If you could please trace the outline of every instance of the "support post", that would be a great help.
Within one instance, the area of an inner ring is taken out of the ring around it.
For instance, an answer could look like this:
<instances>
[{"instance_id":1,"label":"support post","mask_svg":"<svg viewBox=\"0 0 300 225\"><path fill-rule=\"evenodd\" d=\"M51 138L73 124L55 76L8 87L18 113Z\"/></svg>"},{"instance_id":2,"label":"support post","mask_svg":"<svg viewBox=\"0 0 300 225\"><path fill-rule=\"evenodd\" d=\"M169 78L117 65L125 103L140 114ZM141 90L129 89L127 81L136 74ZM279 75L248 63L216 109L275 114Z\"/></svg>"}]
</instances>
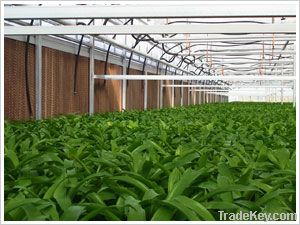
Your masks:
<instances>
[{"instance_id":1,"label":"support post","mask_svg":"<svg viewBox=\"0 0 300 225\"><path fill-rule=\"evenodd\" d=\"M190 93L190 87L188 87L188 97L187 95L188 99L187 98L188 102L187 105L190 105L190 95L191 91ZM190 81L188 81L188 84L190 84Z\"/></svg>"},{"instance_id":2,"label":"support post","mask_svg":"<svg viewBox=\"0 0 300 225\"><path fill-rule=\"evenodd\" d=\"M281 104L283 104L283 87L281 87ZM281 82L281 86L283 84L282 80Z\"/></svg>"},{"instance_id":3,"label":"support post","mask_svg":"<svg viewBox=\"0 0 300 225\"><path fill-rule=\"evenodd\" d=\"M42 119L42 37L41 35L37 35L36 37L35 35L35 116L36 120ZM41 20L37 20L37 25L41 26Z\"/></svg>"},{"instance_id":4,"label":"support post","mask_svg":"<svg viewBox=\"0 0 300 225\"><path fill-rule=\"evenodd\" d=\"M122 111L124 111L126 110L126 106L127 90L127 80L125 79L123 79L121 83L122 85L122 89L121 87L122 93L122 107L121 105ZM126 49L123 49L122 56L123 54L122 63L122 74L124 77L127 73L127 69L126 56ZM124 38L125 46L127 43L127 35L125 35Z\"/></svg>"},{"instance_id":5,"label":"support post","mask_svg":"<svg viewBox=\"0 0 300 225\"><path fill-rule=\"evenodd\" d=\"M171 89L171 99L172 97L171 102L171 107L174 107L174 102L175 98L174 100L175 96L175 91L174 93L175 89L174 91L174 86L172 86ZM175 85L174 84L174 80L172 80L172 85Z\"/></svg>"},{"instance_id":6,"label":"support post","mask_svg":"<svg viewBox=\"0 0 300 225\"><path fill-rule=\"evenodd\" d=\"M94 77L94 42L94 36L90 36L90 41L89 58L90 56L89 65L90 76L89 89L89 113L91 116L94 112Z\"/></svg>"},{"instance_id":7,"label":"support post","mask_svg":"<svg viewBox=\"0 0 300 225\"><path fill-rule=\"evenodd\" d=\"M295 107L296 103L296 80L294 80L293 83L293 107ZM295 55L293 55L293 69L294 67L293 71L293 75L296 76L296 66ZM295 51L295 47L294 45L294 49Z\"/></svg>"},{"instance_id":8,"label":"support post","mask_svg":"<svg viewBox=\"0 0 300 225\"><path fill-rule=\"evenodd\" d=\"M127 81L128 80L124 79L122 81L122 111L126 110L126 101L127 85ZM125 77L126 73L126 51L125 51L123 60L122 73Z\"/></svg>"},{"instance_id":9,"label":"support post","mask_svg":"<svg viewBox=\"0 0 300 225\"><path fill-rule=\"evenodd\" d=\"M181 94L180 105L183 106L183 85L181 88ZM183 81L181 81L181 84L183 84Z\"/></svg>"},{"instance_id":10,"label":"support post","mask_svg":"<svg viewBox=\"0 0 300 225\"><path fill-rule=\"evenodd\" d=\"M156 83L157 85L157 109L161 108L160 107L160 82L157 81Z\"/></svg>"},{"instance_id":11,"label":"support post","mask_svg":"<svg viewBox=\"0 0 300 225\"><path fill-rule=\"evenodd\" d=\"M296 103L296 81L293 81L293 85L294 83L293 88L293 107L295 107Z\"/></svg>"},{"instance_id":12,"label":"support post","mask_svg":"<svg viewBox=\"0 0 300 225\"><path fill-rule=\"evenodd\" d=\"M147 80L144 80L144 110L147 110L147 106L148 92L147 94L148 90L148 84ZM145 76L147 76L147 72L145 72Z\"/></svg>"},{"instance_id":13,"label":"support post","mask_svg":"<svg viewBox=\"0 0 300 225\"><path fill-rule=\"evenodd\" d=\"M161 80L160 83L160 109L164 108L163 107L163 80Z\"/></svg>"}]
</instances>

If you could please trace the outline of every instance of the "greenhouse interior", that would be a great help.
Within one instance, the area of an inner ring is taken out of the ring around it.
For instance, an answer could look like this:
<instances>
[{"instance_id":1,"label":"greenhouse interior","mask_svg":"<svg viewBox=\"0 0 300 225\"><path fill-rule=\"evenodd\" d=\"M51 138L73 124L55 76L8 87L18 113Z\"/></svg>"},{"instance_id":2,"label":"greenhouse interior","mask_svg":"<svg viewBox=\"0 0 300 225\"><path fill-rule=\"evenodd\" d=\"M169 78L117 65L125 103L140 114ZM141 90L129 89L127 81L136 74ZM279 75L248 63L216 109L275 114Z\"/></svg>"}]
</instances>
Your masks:
<instances>
[{"instance_id":1,"label":"greenhouse interior","mask_svg":"<svg viewBox=\"0 0 300 225\"><path fill-rule=\"evenodd\" d=\"M236 220L257 221L268 221L272 220L298 222L299 199L295 189L298 184L296 148L296 112L298 96L298 79L297 68L299 41L296 31L299 26L298 1L268 2L196 2L184 4L176 1L139 3L127 1L114 3L103 2L44 2L21 4L5 1L1 3L2 45L2 92L4 96L1 110L3 131L1 139L1 201L4 207L1 212L1 221L99 221L173 221L225 221Z\"/></svg>"}]
</instances>

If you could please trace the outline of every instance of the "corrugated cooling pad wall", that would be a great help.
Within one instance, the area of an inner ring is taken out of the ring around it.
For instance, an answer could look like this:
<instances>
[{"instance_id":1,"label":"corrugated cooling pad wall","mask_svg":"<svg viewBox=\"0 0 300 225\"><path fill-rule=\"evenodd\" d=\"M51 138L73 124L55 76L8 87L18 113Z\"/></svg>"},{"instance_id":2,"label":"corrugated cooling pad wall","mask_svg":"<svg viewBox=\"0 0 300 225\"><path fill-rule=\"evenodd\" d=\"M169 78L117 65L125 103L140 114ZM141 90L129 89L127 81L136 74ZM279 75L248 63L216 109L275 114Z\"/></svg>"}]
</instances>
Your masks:
<instances>
[{"instance_id":1,"label":"corrugated cooling pad wall","mask_svg":"<svg viewBox=\"0 0 300 225\"><path fill-rule=\"evenodd\" d=\"M63 114L78 113L80 114L88 112L89 94L89 59L85 57L80 57L78 65L77 76L76 94L73 93L75 64L76 56L72 54L49 48L43 46L42 53L42 114L43 118L51 117ZM30 119L29 106L26 99L25 64L25 53L26 43L6 38L5 37L4 72L4 101L5 119L10 120L26 120ZM122 81L113 81L95 80L95 100L94 105L95 113L117 111L121 110L122 100ZM144 81L127 81L126 100L126 110L143 110L144 104ZM33 112L32 119L35 115L35 46L30 44L28 58L29 90ZM148 81L148 94L147 101L148 108L159 108L159 81ZM164 89L163 95L164 107L171 107L171 86ZM108 69L107 73L111 75L122 73L122 67L108 63ZM95 74L104 74L104 62L95 60ZM179 107L181 93L180 88L174 88L174 105ZM183 104L187 106L188 100L188 88L183 88ZM189 95L191 105L196 97L195 103L198 104L200 93ZM141 71L130 69L130 74L141 74ZM171 81L165 81L164 84L171 84ZM181 82L175 82L176 85Z\"/></svg>"},{"instance_id":2,"label":"corrugated cooling pad wall","mask_svg":"<svg viewBox=\"0 0 300 225\"><path fill-rule=\"evenodd\" d=\"M25 120L30 118L28 101L26 100L25 63L25 49L26 43L5 38L4 45L4 86L4 113L5 119L16 120ZM30 44L28 54L28 64L29 86L29 91L31 102L31 106L33 110L33 117L35 114L35 68L34 64L35 54L35 47Z\"/></svg>"}]
</instances>

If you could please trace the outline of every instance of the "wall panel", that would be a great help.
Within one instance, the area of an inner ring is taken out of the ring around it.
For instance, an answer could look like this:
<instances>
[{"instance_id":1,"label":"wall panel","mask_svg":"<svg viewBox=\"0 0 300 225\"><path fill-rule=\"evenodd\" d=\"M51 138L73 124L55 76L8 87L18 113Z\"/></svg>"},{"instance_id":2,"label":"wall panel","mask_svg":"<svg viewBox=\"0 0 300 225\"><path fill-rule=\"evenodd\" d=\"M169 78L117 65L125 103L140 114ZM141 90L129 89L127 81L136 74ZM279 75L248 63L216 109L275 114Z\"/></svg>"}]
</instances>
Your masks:
<instances>
[{"instance_id":1,"label":"wall panel","mask_svg":"<svg viewBox=\"0 0 300 225\"><path fill-rule=\"evenodd\" d=\"M88 113L89 93L89 58L80 56L77 71L77 78L76 93L74 93L74 76L76 56L73 54L64 52L46 47L42 48L42 114L43 118L51 117L63 114L77 113L79 114ZM5 119L12 120L25 120L30 119L28 104L26 100L25 75L25 49L26 43L6 38L5 37L4 59L4 111ZM98 113L121 110L122 100L122 81L106 81L97 79L95 82L95 97L94 108L96 113ZM144 81L127 81L126 102L126 110L143 110L144 106ZM29 47L28 67L29 71L29 90L31 102L31 106L33 110L33 119L35 114L35 46L30 44ZM160 90L160 81L148 81L147 100L147 109L159 108ZM174 87L174 106L181 106L181 94L183 99L183 105L188 105L188 88L183 88L182 94L180 87ZM172 87L165 87L163 91L163 107L171 107L172 99ZM190 95L190 104L199 103L199 97L203 103L205 98L204 93L197 92ZM122 67L108 63L108 68L107 73L112 75L117 74L122 74ZM95 74L104 74L104 62L95 59ZM141 71L130 69L130 74L141 74ZM164 81L164 84L172 84L172 81ZM174 84L181 84L181 81L175 81Z\"/></svg>"},{"instance_id":2,"label":"wall panel","mask_svg":"<svg viewBox=\"0 0 300 225\"><path fill-rule=\"evenodd\" d=\"M175 87L174 90L174 98L175 96L174 102L174 106L180 106L181 104L181 88L179 87ZM174 81L174 84L181 84L181 81Z\"/></svg>"},{"instance_id":3,"label":"wall panel","mask_svg":"<svg viewBox=\"0 0 300 225\"><path fill-rule=\"evenodd\" d=\"M171 107L172 90L172 88L170 87L164 87L163 90L163 107ZM164 81L164 85L171 85L172 83L172 81L170 80L166 80L168 81Z\"/></svg>"},{"instance_id":4,"label":"wall panel","mask_svg":"<svg viewBox=\"0 0 300 225\"><path fill-rule=\"evenodd\" d=\"M76 56L72 54L63 52L49 48L43 47L42 70L42 114L44 118L50 117L62 114L79 113L88 113L88 92L89 72L88 67L89 63L88 58L82 57L79 58L76 87L75 91L74 93L75 64Z\"/></svg>"},{"instance_id":5,"label":"wall panel","mask_svg":"<svg viewBox=\"0 0 300 225\"><path fill-rule=\"evenodd\" d=\"M94 107L95 113L98 113L114 111L121 111L121 105L122 107L121 100L121 85L122 81L116 80L104 80L98 79L96 80L95 81L95 100ZM107 74L111 74L113 77L113 75L122 74L122 67L108 63L107 68ZM105 62L95 60L95 73L98 74L104 74Z\"/></svg>"},{"instance_id":6,"label":"wall panel","mask_svg":"<svg viewBox=\"0 0 300 225\"><path fill-rule=\"evenodd\" d=\"M126 110L143 110L144 108L144 82L140 80L128 80L127 83L126 105ZM129 74L134 75L138 75L142 73L141 71L130 69L129 72Z\"/></svg>"},{"instance_id":7,"label":"wall panel","mask_svg":"<svg viewBox=\"0 0 300 225\"><path fill-rule=\"evenodd\" d=\"M189 88L185 87L183 89L183 105L186 106L188 105L188 89Z\"/></svg>"},{"instance_id":8,"label":"wall panel","mask_svg":"<svg viewBox=\"0 0 300 225\"><path fill-rule=\"evenodd\" d=\"M4 110L4 118L11 120L25 120L30 118L29 109L29 105L26 97L25 60L25 49L26 43L17 41L11 39L5 38L4 41L5 48L4 49ZM28 55L28 79L29 93L32 111L32 119L35 115L35 68L34 64L35 60L35 49L34 45L29 44Z\"/></svg>"},{"instance_id":9,"label":"wall panel","mask_svg":"<svg viewBox=\"0 0 300 225\"><path fill-rule=\"evenodd\" d=\"M158 81L150 80L148 81L147 82L148 87L147 92L147 108L150 109L158 109L159 107L159 97L160 85L159 87L160 82ZM153 75L155 74L150 74L149 72L149 75Z\"/></svg>"}]
</instances>

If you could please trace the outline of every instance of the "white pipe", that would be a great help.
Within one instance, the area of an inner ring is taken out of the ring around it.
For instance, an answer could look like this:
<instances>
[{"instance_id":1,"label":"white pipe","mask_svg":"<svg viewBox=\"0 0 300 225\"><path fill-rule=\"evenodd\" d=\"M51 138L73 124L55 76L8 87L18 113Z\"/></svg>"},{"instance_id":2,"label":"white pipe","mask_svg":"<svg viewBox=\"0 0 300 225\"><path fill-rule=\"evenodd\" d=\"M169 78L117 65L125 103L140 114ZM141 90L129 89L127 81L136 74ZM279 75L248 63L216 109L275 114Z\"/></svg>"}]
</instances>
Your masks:
<instances>
[{"instance_id":1,"label":"white pipe","mask_svg":"<svg viewBox=\"0 0 300 225\"><path fill-rule=\"evenodd\" d=\"M292 81L290 80L294 80L297 78L294 76L261 76L245 75L223 76L193 76L187 75L189 76L168 75L147 75L149 76L141 75L95 75L94 78L96 79L117 80L127 79L128 80L232 80L239 81L246 80L244 81L251 80L287 80Z\"/></svg>"},{"instance_id":2,"label":"white pipe","mask_svg":"<svg viewBox=\"0 0 300 225\"><path fill-rule=\"evenodd\" d=\"M278 86L274 85L273 86L267 85L263 86L259 85L255 86L251 86L239 85L241 86L233 85L191 85L183 85L177 84L179 85L162 85L165 87L207 87L228 88L264 88L268 87L287 88L292 88L292 84L290 85L282 85Z\"/></svg>"}]
</instances>

